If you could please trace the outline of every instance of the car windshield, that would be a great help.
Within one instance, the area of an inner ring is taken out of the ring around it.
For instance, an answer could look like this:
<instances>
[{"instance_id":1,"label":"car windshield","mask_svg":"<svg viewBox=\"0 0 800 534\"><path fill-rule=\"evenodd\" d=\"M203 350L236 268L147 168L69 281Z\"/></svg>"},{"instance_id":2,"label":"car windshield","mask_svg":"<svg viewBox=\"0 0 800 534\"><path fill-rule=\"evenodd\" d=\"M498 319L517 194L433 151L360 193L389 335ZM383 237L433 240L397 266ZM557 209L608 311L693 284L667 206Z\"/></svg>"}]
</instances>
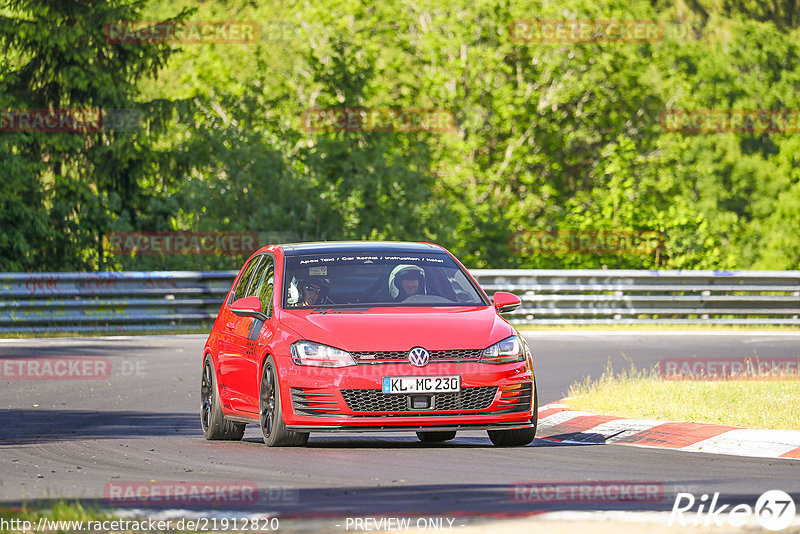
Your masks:
<instances>
[{"instance_id":1,"label":"car windshield","mask_svg":"<svg viewBox=\"0 0 800 534\"><path fill-rule=\"evenodd\" d=\"M407 254L361 253L313 254L287 257L284 290L284 308L290 308L371 306L485 306L489 304L458 265L447 254Z\"/></svg>"}]
</instances>

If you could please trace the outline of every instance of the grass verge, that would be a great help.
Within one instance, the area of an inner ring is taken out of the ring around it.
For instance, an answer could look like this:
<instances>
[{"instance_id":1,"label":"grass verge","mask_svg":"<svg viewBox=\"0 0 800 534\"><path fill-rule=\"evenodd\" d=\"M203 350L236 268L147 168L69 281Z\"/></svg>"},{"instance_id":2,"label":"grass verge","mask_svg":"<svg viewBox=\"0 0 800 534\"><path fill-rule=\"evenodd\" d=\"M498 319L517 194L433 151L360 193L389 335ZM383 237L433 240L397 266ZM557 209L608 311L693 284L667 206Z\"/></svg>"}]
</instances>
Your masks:
<instances>
[{"instance_id":1,"label":"grass verge","mask_svg":"<svg viewBox=\"0 0 800 534\"><path fill-rule=\"evenodd\" d=\"M154 513L150 517L145 510L116 511L103 508L99 501L59 501L38 501L20 506L0 506L0 532L14 534L28 534L39 532L50 534L75 534L79 532L102 534L142 534L230 532L251 532L255 530L275 532L308 532L307 527L285 529L278 518L268 513L261 515L257 520L234 516L229 518L221 517L212 508L198 517L196 513L187 510L182 513L165 515L163 510L150 510Z\"/></svg>"},{"instance_id":2,"label":"grass verge","mask_svg":"<svg viewBox=\"0 0 800 534\"><path fill-rule=\"evenodd\" d=\"M36 504L17 507L0 507L0 517L7 522L13 519L23 521L28 521L35 526L41 517L54 521L101 521L114 518L107 513L100 511L80 502L73 502L59 501L51 506L44 507ZM20 529L5 528L0 531L5 532L19 532Z\"/></svg>"},{"instance_id":3,"label":"grass verge","mask_svg":"<svg viewBox=\"0 0 800 534\"><path fill-rule=\"evenodd\" d=\"M657 370L638 370L633 367L615 373L609 362L604 373L597 380L587 378L570 386L565 404L572 409L629 418L705 423L740 427L800 430L800 380L729 380L725 381L663 380Z\"/></svg>"}]
</instances>

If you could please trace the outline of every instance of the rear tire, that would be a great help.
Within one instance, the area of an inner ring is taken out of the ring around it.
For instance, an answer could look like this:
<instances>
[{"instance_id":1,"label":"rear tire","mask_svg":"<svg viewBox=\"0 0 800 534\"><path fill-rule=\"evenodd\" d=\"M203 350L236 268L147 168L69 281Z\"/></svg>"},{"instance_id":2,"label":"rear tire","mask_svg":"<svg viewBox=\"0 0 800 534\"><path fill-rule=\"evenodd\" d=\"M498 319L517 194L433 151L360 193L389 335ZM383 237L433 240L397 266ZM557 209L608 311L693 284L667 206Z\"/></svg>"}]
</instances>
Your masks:
<instances>
[{"instance_id":1,"label":"rear tire","mask_svg":"<svg viewBox=\"0 0 800 534\"><path fill-rule=\"evenodd\" d=\"M270 355L265 362L262 372L262 378L259 393L259 402L260 426L264 442L268 447L283 446L305 446L309 438L309 433L291 431L286 429L283 421L279 385L274 361Z\"/></svg>"},{"instance_id":2,"label":"rear tire","mask_svg":"<svg viewBox=\"0 0 800 534\"><path fill-rule=\"evenodd\" d=\"M204 362L203 374L201 380L201 424L205 438L209 440L241 440L245 431L245 424L225 420L221 408L218 388L213 363L211 356L207 355Z\"/></svg>"},{"instance_id":3,"label":"rear tire","mask_svg":"<svg viewBox=\"0 0 800 534\"><path fill-rule=\"evenodd\" d=\"M525 428L508 430L491 430L487 431L489 437L493 445L505 447L524 446L528 445L534 440L538 419L538 392L534 385L534 392L533 413L531 421L533 426L529 428Z\"/></svg>"},{"instance_id":4,"label":"rear tire","mask_svg":"<svg viewBox=\"0 0 800 534\"><path fill-rule=\"evenodd\" d=\"M426 431L422 432L415 432L419 440L424 443L437 443L447 441L454 439L456 435L456 431Z\"/></svg>"}]
</instances>

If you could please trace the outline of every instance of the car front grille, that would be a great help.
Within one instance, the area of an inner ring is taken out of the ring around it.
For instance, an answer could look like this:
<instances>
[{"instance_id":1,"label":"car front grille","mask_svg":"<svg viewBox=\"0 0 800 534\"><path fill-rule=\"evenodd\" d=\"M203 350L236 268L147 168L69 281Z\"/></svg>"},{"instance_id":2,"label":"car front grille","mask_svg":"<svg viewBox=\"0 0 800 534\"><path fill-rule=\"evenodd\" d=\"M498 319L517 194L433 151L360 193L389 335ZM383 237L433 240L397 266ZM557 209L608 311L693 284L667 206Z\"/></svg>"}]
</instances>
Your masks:
<instances>
[{"instance_id":1,"label":"car front grille","mask_svg":"<svg viewBox=\"0 0 800 534\"><path fill-rule=\"evenodd\" d=\"M483 349L459 349L457 350L435 350L429 351L431 362L445 362L456 361L460 362L469 361L478 361L483 353ZM357 363L395 362L408 360L408 351L368 351L364 352L350 352Z\"/></svg>"},{"instance_id":2,"label":"car front grille","mask_svg":"<svg viewBox=\"0 0 800 534\"><path fill-rule=\"evenodd\" d=\"M413 409L409 406L409 395L386 394L377 389L345 389L340 392L351 411L358 412L418 412L421 410ZM458 392L431 394L432 402L431 410L438 411L484 410L492 404L498 388L494 386L487 387L467 387Z\"/></svg>"}]
</instances>

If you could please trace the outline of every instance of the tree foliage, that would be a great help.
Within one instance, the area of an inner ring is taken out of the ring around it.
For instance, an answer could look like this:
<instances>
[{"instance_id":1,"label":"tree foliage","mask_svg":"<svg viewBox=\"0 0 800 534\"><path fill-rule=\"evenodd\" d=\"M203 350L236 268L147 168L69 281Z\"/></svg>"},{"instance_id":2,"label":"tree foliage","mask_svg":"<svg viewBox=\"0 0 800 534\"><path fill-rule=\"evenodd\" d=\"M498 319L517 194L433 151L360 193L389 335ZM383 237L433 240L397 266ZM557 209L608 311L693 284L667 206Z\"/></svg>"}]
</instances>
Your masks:
<instances>
[{"instance_id":1,"label":"tree foliage","mask_svg":"<svg viewBox=\"0 0 800 534\"><path fill-rule=\"evenodd\" d=\"M696 133L666 131L660 119L664 110L799 110L798 6L792 1L770 3L720 0L561 2L490 0L418 3L396 0L367 4L350 0L308 2L166 2L32 2L12 0L0 12L0 40L7 51L0 67L0 109L48 107L136 108L143 114L142 128L124 134L0 133L3 181L0 187L0 270L62 270L192 268L236 268L243 258L230 256L124 257L102 254L103 236L115 231L258 231L297 240L374 239L435 241L449 248L470 267L800 269L800 132ZM111 20L256 20L259 40L248 44L110 44L103 39L102 25ZM664 240L655 253L521 254L508 245L515 234L542 231L658 231ZM659 20L664 35L646 42L519 42L509 32L514 20ZM452 131L308 131L307 109L447 109L456 120Z\"/></svg>"}]
</instances>

